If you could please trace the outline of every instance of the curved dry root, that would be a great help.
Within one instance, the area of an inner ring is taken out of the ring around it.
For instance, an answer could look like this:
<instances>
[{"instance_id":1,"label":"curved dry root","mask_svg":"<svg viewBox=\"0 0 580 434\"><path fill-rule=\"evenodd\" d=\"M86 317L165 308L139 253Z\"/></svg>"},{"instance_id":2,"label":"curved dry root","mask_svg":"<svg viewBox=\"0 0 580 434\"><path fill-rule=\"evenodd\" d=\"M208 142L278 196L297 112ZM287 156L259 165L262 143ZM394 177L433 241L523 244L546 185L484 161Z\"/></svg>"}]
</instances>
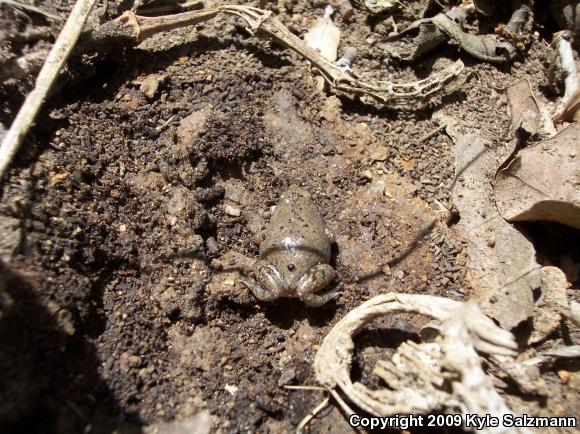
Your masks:
<instances>
[{"instance_id":1,"label":"curved dry root","mask_svg":"<svg viewBox=\"0 0 580 434\"><path fill-rule=\"evenodd\" d=\"M427 413L441 410L454 413L501 416L511 413L502 397L496 392L491 380L482 369L478 351L511 362L517 353L517 345L512 334L500 328L489 318L482 313L478 305L471 302L463 303L434 296L388 293L371 299L347 314L327 335L315 359L314 366L317 379L321 384L331 389L339 389L357 407L375 416L381 417L403 414ZM371 390L359 382L353 383L350 377L351 364L354 351L353 336L364 326L378 317L397 312L418 313L434 319L427 327L439 333L434 341L419 344L408 341L399 346L392 359L380 361L374 368L373 373L382 379L389 387L381 390ZM525 433L526 429L501 427L483 431L498 433Z\"/></svg>"}]
</instances>

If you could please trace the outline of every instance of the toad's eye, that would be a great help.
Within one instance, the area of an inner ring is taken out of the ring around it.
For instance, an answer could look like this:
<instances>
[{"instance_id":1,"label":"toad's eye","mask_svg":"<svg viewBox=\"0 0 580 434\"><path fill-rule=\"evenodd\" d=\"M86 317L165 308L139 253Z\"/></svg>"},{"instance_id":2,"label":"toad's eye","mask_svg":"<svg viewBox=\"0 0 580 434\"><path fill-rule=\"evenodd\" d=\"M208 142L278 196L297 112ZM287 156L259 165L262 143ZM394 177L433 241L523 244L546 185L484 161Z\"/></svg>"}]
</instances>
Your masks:
<instances>
[{"instance_id":1,"label":"toad's eye","mask_svg":"<svg viewBox=\"0 0 580 434\"><path fill-rule=\"evenodd\" d=\"M295 265L291 263L287 265L288 270L290 271L294 271L295 269Z\"/></svg>"}]
</instances>

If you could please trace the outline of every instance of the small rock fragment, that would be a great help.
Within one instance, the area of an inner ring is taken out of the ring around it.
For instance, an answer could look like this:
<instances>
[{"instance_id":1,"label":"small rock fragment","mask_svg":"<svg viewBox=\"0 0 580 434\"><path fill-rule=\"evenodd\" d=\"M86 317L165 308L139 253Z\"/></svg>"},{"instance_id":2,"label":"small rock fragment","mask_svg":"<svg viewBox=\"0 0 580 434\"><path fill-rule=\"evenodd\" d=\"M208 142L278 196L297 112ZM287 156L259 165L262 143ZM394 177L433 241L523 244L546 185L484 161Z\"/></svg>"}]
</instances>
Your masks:
<instances>
[{"instance_id":1,"label":"small rock fragment","mask_svg":"<svg viewBox=\"0 0 580 434\"><path fill-rule=\"evenodd\" d=\"M136 80L135 79L134 83L139 85L140 91L149 99L153 99L156 95L158 91L160 84L165 78L164 76L160 76L155 74L152 74L142 79Z\"/></svg>"},{"instance_id":2,"label":"small rock fragment","mask_svg":"<svg viewBox=\"0 0 580 434\"><path fill-rule=\"evenodd\" d=\"M241 203L242 191L242 187L236 184L229 184L225 186L224 198L237 203Z\"/></svg>"},{"instance_id":3,"label":"small rock fragment","mask_svg":"<svg viewBox=\"0 0 580 434\"><path fill-rule=\"evenodd\" d=\"M208 237L206 241L206 243L207 253L209 257L214 257L219 255L220 250L217 242L214 237Z\"/></svg>"},{"instance_id":4,"label":"small rock fragment","mask_svg":"<svg viewBox=\"0 0 580 434\"><path fill-rule=\"evenodd\" d=\"M386 264L381 267L381 269L382 273L386 276L391 276L392 272L390 266L387 264Z\"/></svg>"},{"instance_id":5,"label":"small rock fragment","mask_svg":"<svg viewBox=\"0 0 580 434\"><path fill-rule=\"evenodd\" d=\"M385 182L381 180L382 181L377 181L376 183L372 184L369 190L370 193L376 194L381 197L384 193L386 188L386 184Z\"/></svg>"},{"instance_id":6,"label":"small rock fragment","mask_svg":"<svg viewBox=\"0 0 580 434\"><path fill-rule=\"evenodd\" d=\"M49 180L49 187L53 187L65 181L68 177L68 173L64 172L60 173L57 173L52 175Z\"/></svg>"},{"instance_id":7,"label":"small rock fragment","mask_svg":"<svg viewBox=\"0 0 580 434\"><path fill-rule=\"evenodd\" d=\"M278 386L280 387L284 385L288 384L295 378L296 374L294 369L290 368L290 369L285 370L281 375L278 381Z\"/></svg>"},{"instance_id":8,"label":"small rock fragment","mask_svg":"<svg viewBox=\"0 0 580 434\"><path fill-rule=\"evenodd\" d=\"M356 48L349 46L344 51L341 57L337 60L336 64L339 68L348 73L352 73L352 65L357 53Z\"/></svg>"},{"instance_id":9,"label":"small rock fragment","mask_svg":"<svg viewBox=\"0 0 580 434\"><path fill-rule=\"evenodd\" d=\"M394 10L398 2L391 0L354 0L355 4L360 8L367 11L371 14L376 15Z\"/></svg>"},{"instance_id":10,"label":"small rock fragment","mask_svg":"<svg viewBox=\"0 0 580 434\"><path fill-rule=\"evenodd\" d=\"M225 213L231 216L237 217L241 215L241 211L239 207L231 205L226 205L224 209Z\"/></svg>"},{"instance_id":11,"label":"small rock fragment","mask_svg":"<svg viewBox=\"0 0 580 434\"><path fill-rule=\"evenodd\" d=\"M568 383L570 387L578 391L580 391L580 372L575 372L571 373L570 378Z\"/></svg>"},{"instance_id":12,"label":"small rock fragment","mask_svg":"<svg viewBox=\"0 0 580 434\"><path fill-rule=\"evenodd\" d=\"M140 366L141 361L140 357L129 352L123 352L119 358L119 362L121 371L126 374L132 368Z\"/></svg>"},{"instance_id":13,"label":"small rock fragment","mask_svg":"<svg viewBox=\"0 0 580 434\"><path fill-rule=\"evenodd\" d=\"M377 143L371 150L370 153L370 158L374 161L386 161L389 155L389 151L388 148Z\"/></svg>"},{"instance_id":14,"label":"small rock fragment","mask_svg":"<svg viewBox=\"0 0 580 434\"><path fill-rule=\"evenodd\" d=\"M575 324L580 327L580 303L574 301L570 301L570 317Z\"/></svg>"},{"instance_id":15,"label":"small rock fragment","mask_svg":"<svg viewBox=\"0 0 580 434\"><path fill-rule=\"evenodd\" d=\"M211 421L210 414L206 409L192 416L181 419L177 419L169 422L162 422L150 425L143 428L143 434L210 434L212 426Z\"/></svg>"},{"instance_id":16,"label":"small rock fragment","mask_svg":"<svg viewBox=\"0 0 580 434\"><path fill-rule=\"evenodd\" d=\"M333 7L337 9L338 13L343 17L343 21L349 21L352 17L354 13L354 8L349 0L333 0L329 2Z\"/></svg>"},{"instance_id":17,"label":"small rock fragment","mask_svg":"<svg viewBox=\"0 0 580 434\"><path fill-rule=\"evenodd\" d=\"M225 390L233 396L237 395L236 394L239 390L239 388L235 385L226 384L224 387Z\"/></svg>"},{"instance_id":18,"label":"small rock fragment","mask_svg":"<svg viewBox=\"0 0 580 434\"><path fill-rule=\"evenodd\" d=\"M560 379L565 383L567 383L570 379L570 372L565 370L558 370L557 373Z\"/></svg>"},{"instance_id":19,"label":"small rock fragment","mask_svg":"<svg viewBox=\"0 0 580 434\"><path fill-rule=\"evenodd\" d=\"M202 109L193 112L188 116L182 119L177 129L177 143L175 149L176 153L182 156L187 156L195 148L198 135L203 131L207 121L216 115L214 111L210 106L207 106Z\"/></svg>"}]
</instances>

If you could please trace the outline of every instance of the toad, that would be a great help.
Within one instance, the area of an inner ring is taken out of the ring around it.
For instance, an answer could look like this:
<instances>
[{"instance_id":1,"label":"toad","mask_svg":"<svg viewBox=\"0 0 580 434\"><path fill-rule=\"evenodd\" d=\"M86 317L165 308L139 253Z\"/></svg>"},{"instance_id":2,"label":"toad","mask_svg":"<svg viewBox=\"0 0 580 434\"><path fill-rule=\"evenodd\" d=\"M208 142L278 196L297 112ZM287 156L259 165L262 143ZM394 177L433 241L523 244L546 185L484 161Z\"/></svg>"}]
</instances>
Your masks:
<instances>
[{"instance_id":1,"label":"toad","mask_svg":"<svg viewBox=\"0 0 580 434\"><path fill-rule=\"evenodd\" d=\"M318 293L334 279L336 272L328 263L330 259L332 236L325 226L319 213L308 192L299 187L293 185L282 194L260 245L260 257L254 265L253 269L257 279L243 282L260 301L272 301L282 297L297 297L310 307L318 307L339 296L338 288L322 294Z\"/></svg>"}]
</instances>

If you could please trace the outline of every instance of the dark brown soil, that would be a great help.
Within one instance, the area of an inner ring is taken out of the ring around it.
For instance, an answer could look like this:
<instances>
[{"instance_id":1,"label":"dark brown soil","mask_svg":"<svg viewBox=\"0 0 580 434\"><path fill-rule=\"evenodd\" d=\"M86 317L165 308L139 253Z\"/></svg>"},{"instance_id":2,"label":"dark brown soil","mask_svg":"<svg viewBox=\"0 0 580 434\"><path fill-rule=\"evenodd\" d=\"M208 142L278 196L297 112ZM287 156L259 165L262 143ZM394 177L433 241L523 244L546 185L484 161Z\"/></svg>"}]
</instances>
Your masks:
<instances>
[{"instance_id":1,"label":"dark brown soil","mask_svg":"<svg viewBox=\"0 0 580 434\"><path fill-rule=\"evenodd\" d=\"M155 36L140 47L115 53L97 62L49 100L2 189L1 217L17 223L14 255L3 256L0 301L0 423L3 432L91 433L132 432L140 426L189 416L204 408L210 411L215 432L289 432L323 399L320 391L285 389L278 384L281 376L292 385L316 385L311 363L324 336L339 319L367 298L389 291L430 294L466 301L471 290L464 282L463 241L441 215L442 207L450 208L450 184L454 171L451 139L442 133L420 143L419 139L439 126L430 117L443 104L462 132L477 130L501 147L509 131L509 115L497 89L525 77L539 94L544 95L546 56L544 30L538 23L539 39L509 67L477 62L452 47L443 47L414 66L383 60L384 53L365 42L370 36L379 39L388 29L359 10L350 25L338 20L344 44L360 47L357 66L362 73L405 80L427 75L433 64L445 65L461 56L475 74L467 86L428 107L394 111L387 107L375 108L354 99L317 93L307 64L279 46L252 38L231 18ZM325 307L310 310L294 299L261 304L238 281L249 272L258 252L254 235L265 226L280 194L293 183L310 191L337 243L332 260L344 289L341 298ZM415 337L425 318L401 316L379 327L360 337L355 374L372 384L369 367L404 338ZM578 393L552 370L542 373L551 386L549 396L541 400L509 388L505 391L518 411L525 409L535 414L578 414ZM286 1L281 20L301 35L321 13L324 2ZM6 128L32 81L26 78L0 88L3 101L0 120ZM341 412L328 410L310 424L312 432L350 432ZM160 78L159 90L150 99L139 89L143 80ZM1 5L2 24L25 19ZM64 17L70 8L51 6L52 11ZM265 7L281 12L272 2Z\"/></svg>"}]
</instances>

